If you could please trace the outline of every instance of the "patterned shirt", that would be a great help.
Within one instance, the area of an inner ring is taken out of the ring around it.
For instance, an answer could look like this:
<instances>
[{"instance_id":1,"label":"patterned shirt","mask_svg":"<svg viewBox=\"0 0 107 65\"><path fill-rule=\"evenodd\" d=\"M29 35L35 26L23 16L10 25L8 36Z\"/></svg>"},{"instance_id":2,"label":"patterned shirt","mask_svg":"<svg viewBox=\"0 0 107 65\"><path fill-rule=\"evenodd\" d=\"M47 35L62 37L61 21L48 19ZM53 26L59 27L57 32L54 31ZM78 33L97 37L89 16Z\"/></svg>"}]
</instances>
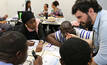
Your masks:
<instances>
[{"instance_id":1,"label":"patterned shirt","mask_svg":"<svg viewBox=\"0 0 107 65\"><path fill-rule=\"evenodd\" d=\"M56 12L53 10L51 10L51 15L55 17L58 16L63 16L63 14L61 10L62 9L58 9Z\"/></svg>"},{"instance_id":2,"label":"patterned shirt","mask_svg":"<svg viewBox=\"0 0 107 65\"><path fill-rule=\"evenodd\" d=\"M77 28L75 28L76 32L76 35L83 39L88 39L92 40L93 32L94 31L88 31L83 29ZM63 43L64 41L65 40L66 40L62 34L60 30L55 32L55 37L57 41L58 39L58 41Z\"/></svg>"}]
</instances>

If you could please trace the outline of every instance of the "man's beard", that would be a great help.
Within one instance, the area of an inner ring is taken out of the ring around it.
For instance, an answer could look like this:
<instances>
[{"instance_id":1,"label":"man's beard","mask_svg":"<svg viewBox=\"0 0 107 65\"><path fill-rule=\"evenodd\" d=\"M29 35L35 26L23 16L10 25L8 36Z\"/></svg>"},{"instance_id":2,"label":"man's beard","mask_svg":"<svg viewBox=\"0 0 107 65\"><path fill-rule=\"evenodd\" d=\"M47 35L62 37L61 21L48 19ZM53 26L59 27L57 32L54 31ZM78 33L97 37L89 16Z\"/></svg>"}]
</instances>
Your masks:
<instances>
[{"instance_id":1,"label":"man's beard","mask_svg":"<svg viewBox=\"0 0 107 65\"><path fill-rule=\"evenodd\" d=\"M90 30L91 32L92 28L92 21L91 17L87 14L88 17L86 21L82 22L81 21L81 26L83 23L83 28L86 29Z\"/></svg>"},{"instance_id":2,"label":"man's beard","mask_svg":"<svg viewBox=\"0 0 107 65\"><path fill-rule=\"evenodd\" d=\"M90 28L88 27L92 26L92 20L90 16L88 14L88 17L86 23L86 28Z\"/></svg>"}]
</instances>

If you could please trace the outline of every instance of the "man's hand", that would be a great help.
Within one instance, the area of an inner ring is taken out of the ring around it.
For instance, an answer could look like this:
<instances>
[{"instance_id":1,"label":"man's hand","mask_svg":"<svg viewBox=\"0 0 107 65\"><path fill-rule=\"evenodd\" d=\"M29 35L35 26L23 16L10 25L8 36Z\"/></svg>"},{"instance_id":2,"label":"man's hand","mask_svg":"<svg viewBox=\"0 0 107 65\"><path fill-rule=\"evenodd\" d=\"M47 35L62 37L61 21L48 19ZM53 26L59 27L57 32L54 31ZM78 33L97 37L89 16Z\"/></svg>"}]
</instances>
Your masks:
<instances>
[{"instance_id":1,"label":"man's hand","mask_svg":"<svg viewBox=\"0 0 107 65\"><path fill-rule=\"evenodd\" d=\"M99 65L94 62L94 59L92 59L91 65Z\"/></svg>"},{"instance_id":2,"label":"man's hand","mask_svg":"<svg viewBox=\"0 0 107 65\"><path fill-rule=\"evenodd\" d=\"M34 65L42 65L43 64L42 59L42 57L41 56L37 56L37 58L34 62Z\"/></svg>"},{"instance_id":3,"label":"man's hand","mask_svg":"<svg viewBox=\"0 0 107 65\"><path fill-rule=\"evenodd\" d=\"M78 38L80 38L78 36L73 34L67 33L66 35L66 39L69 39L73 37Z\"/></svg>"}]
</instances>

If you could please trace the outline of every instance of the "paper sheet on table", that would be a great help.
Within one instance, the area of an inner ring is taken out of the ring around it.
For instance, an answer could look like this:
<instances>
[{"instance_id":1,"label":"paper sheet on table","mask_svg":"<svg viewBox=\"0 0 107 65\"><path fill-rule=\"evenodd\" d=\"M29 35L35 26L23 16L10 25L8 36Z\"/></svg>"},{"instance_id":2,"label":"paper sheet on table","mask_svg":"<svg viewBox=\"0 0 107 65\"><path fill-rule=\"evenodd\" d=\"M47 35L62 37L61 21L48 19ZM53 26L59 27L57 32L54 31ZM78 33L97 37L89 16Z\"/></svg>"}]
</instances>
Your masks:
<instances>
[{"instance_id":1,"label":"paper sheet on table","mask_svg":"<svg viewBox=\"0 0 107 65\"><path fill-rule=\"evenodd\" d=\"M49 56L48 54L44 56L43 59L43 65L57 65L59 63L59 59L57 57L50 55Z\"/></svg>"}]
</instances>

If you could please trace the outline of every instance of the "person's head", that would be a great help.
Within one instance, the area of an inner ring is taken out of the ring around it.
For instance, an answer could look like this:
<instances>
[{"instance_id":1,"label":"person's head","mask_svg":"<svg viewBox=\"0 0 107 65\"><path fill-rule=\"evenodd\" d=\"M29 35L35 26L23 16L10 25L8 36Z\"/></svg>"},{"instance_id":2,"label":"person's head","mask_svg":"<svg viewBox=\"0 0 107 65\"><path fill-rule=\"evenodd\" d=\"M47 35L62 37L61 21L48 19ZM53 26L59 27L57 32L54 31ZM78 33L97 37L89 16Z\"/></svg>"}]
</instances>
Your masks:
<instances>
[{"instance_id":1,"label":"person's head","mask_svg":"<svg viewBox=\"0 0 107 65\"><path fill-rule=\"evenodd\" d=\"M9 17L8 16L7 14L3 16L4 21L5 20Z\"/></svg>"},{"instance_id":2,"label":"person's head","mask_svg":"<svg viewBox=\"0 0 107 65\"><path fill-rule=\"evenodd\" d=\"M26 1L26 12L28 8L31 8L31 1Z\"/></svg>"},{"instance_id":3,"label":"person's head","mask_svg":"<svg viewBox=\"0 0 107 65\"><path fill-rule=\"evenodd\" d=\"M75 30L74 30L72 25L71 22L67 21L63 21L65 22L61 23L60 28L61 32L63 35L65 37L67 33L76 34Z\"/></svg>"},{"instance_id":4,"label":"person's head","mask_svg":"<svg viewBox=\"0 0 107 65\"><path fill-rule=\"evenodd\" d=\"M49 5L48 4L44 4L44 10L48 10Z\"/></svg>"},{"instance_id":5,"label":"person's head","mask_svg":"<svg viewBox=\"0 0 107 65\"><path fill-rule=\"evenodd\" d=\"M0 24L0 30L1 28L0 32L4 32L12 30L12 26L9 24Z\"/></svg>"},{"instance_id":6,"label":"person's head","mask_svg":"<svg viewBox=\"0 0 107 65\"><path fill-rule=\"evenodd\" d=\"M57 7L58 5L59 7L59 2L58 1L54 1L52 4L52 7L53 9Z\"/></svg>"},{"instance_id":7,"label":"person's head","mask_svg":"<svg viewBox=\"0 0 107 65\"><path fill-rule=\"evenodd\" d=\"M76 1L72 8L72 14L74 14L77 18L79 22L88 23L92 22L90 23L93 24L94 24L94 22L96 18L98 12L102 10L102 7L98 4L97 0L76 0Z\"/></svg>"},{"instance_id":8,"label":"person's head","mask_svg":"<svg viewBox=\"0 0 107 65\"><path fill-rule=\"evenodd\" d=\"M8 32L7 32L0 37L0 61L6 62L7 63L11 63L15 65L22 64L24 62L25 62L27 55L27 46L26 42L27 40L24 36L24 35L18 32L12 31Z\"/></svg>"},{"instance_id":9,"label":"person's head","mask_svg":"<svg viewBox=\"0 0 107 65\"><path fill-rule=\"evenodd\" d=\"M67 40L66 40L62 46L60 48L60 52L61 60L60 58L62 65L88 65L88 62L92 61L91 60L91 49L87 42L81 39L77 38L72 38Z\"/></svg>"},{"instance_id":10,"label":"person's head","mask_svg":"<svg viewBox=\"0 0 107 65\"><path fill-rule=\"evenodd\" d=\"M31 12L25 12L23 13L21 19L22 17L22 21L28 28L32 29L35 29L36 25L36 22L34 14Z\"/></svg>"}]
</instances>

